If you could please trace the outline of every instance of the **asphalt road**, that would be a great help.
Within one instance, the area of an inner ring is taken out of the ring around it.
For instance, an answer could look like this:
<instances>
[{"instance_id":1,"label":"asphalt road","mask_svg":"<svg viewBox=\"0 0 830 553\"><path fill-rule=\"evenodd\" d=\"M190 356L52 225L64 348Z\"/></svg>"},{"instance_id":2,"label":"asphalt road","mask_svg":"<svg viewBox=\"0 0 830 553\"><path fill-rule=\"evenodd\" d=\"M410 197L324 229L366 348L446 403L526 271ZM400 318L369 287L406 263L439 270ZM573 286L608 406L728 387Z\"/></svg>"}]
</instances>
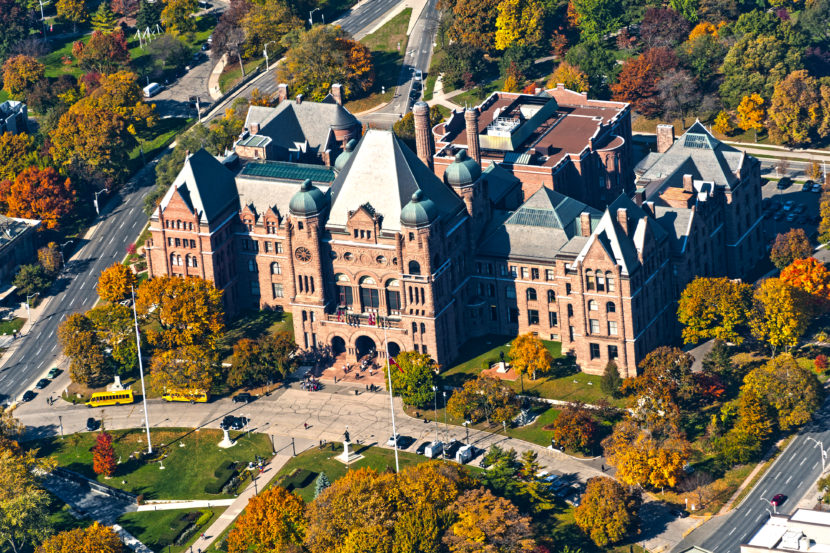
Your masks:
<instances>
[{"instance_id":1,"label":"asphalt road","mask_svg":"<svg viewBox=\"0 0 830 553\"><path fill-rule=\"evenodd\" d=\"M353 36L364 30L386 14L400 2L400 0L370 0L357 7L336 21L331 24L339 26Z\"/></svg>"},{"instance_id":2,"label":"asphalt road","mask_svg":"<svg viewBox=\"0 0 830 553\"><path fill-rule=\"evenodd\" d=\"M142 200L147 191L146 184L140 187L137 183L140 178L147 179L149 165L140 174L108 199L99 196L102 206L102 213L95 222L97 226L89 239L66 248L67 263L47 301L37 322L13 345L15 349L0 369L0 401L5 402L18 398L53 366L62 352L56 334L59 325L69 314L87 310L95 304L97 297L95 286L102 270L113 263L121 261L126 254L126 247L135 240L148 220L142 209Z\"/></svg>"},{"instance_id":3,"label":"asphalt road","mask_svg":"<svg viewBox=\"0 0 830 553\"><path fill-rule=\"evenodd\" d=\"M775 494L783 494L788 498L778 509L778 513L791 514L801 498L813 488L822 470L820 448L808 437L830 446L830 400L827 400L811 422L799 433L738 507L721 519L705 524L690 534L674 551L679 551L693 544L715 553L739 553L740 544L746 542L769 516L773 509L769 501Z\"/></svg>"}]
</instances>

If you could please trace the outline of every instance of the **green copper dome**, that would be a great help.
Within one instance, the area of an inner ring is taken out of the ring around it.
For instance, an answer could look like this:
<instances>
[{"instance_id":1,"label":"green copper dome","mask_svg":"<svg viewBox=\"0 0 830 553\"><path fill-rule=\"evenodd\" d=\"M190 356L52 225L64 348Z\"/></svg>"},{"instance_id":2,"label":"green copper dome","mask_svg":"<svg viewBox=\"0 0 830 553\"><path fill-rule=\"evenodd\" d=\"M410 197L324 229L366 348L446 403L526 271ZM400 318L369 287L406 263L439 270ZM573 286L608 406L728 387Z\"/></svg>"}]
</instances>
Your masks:
<instances>
[{"instance_id":1,"label":"green copper dome","mask_svg":"<svg viewBox=\"0 0 830 553\"><path fill-rule=\"evenodd\" d=\"M349 160L354 149L357 143L356 139L350 139L346 145L344 151L339 154L335 161L334 165L334 169L338 172L342 171L345 166Z\"/></svg>"},{"instance_id":2,"label":"green copper dome","mask_svg":"<svg viewBox=\"0 0 830 553\"><path fill-rule=\"evenodd\" d=\"M427 198L423 191L419 189L414 192L411 198L411 201L406 204L401 211L400 220L403 225L418 228L427 226L437 219L439 213L436 205L431 199Z\"/></svg>"},{"instance_id":3,"label":"green copper dome","mask_svg":"<svg viewBox=\"0 0 830 553\"><path fill-rule=\"evenodd\" d=\"M289 210L293 215L306 217L318 214L326 207L326 198L323 192L313 185L311 179L306 179L302 184L299 191L292 197L289 203Z\"/></svg>"},{"instance_id":4,"label":"green copper dome","mask_svg":"<svg viewBox=\"0 0 830 553\"><path fill-rule=\"evenodd\" d=\"M451 186L462 186L471 184L479 178L481 174L481 169L478 163L467 155L467 151L463 149L455 155L455 161L448 166L445 172L446 181Z\"/></svg>"}]
</instances>

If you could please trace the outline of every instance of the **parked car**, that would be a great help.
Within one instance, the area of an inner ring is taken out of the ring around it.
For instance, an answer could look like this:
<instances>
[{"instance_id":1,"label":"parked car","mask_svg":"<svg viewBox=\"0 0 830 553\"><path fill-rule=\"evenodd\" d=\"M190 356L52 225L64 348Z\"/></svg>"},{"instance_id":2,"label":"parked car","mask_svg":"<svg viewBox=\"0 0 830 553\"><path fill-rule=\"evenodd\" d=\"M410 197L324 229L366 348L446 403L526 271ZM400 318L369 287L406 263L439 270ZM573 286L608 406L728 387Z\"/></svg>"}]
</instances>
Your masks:
<instances>
[{"instance_id":1,"label":"parked car","mask_svg":"<svg viewBox=\"0 0 830 553\"><path fill-rule=\"evenodd\" d=\"M770 502L773 506L778 507L781 505L787 500L787 496L783 494L776 494L772 499Z\"/></svg>"},{"instance_id":2,"label":"parked car","mask_svg":"<svg viewBox=\"0 0 830 553\"><path fill-rule=\"evenodd\" d=\"M158 83L154 82L149 84L143 88L143 94L145 98L149 98L154 96L163 90L163 86Z\"/></svg>"},{"instance_id":3,"label":"parked car","mask_svg":"<svg viewBox=\"0 0 830 553\"><path fill-rule=\"evenodd\" d=\"M37 382L35 387L42 390L48 386L50 382L50 380L46 378L42 378L44 379L41 379Z\"/></svg>"},{"instance_id":4,"label":"parked car","mask_svg":"<svg viewBox=\"0 0 830 553\"><path fill-rule=\"evenodd\" d=\"M807 192L811 191L812 186L814 182L810 180L806 180L802 185L801 191Z\"/></svg>"},{"instance_id":5,"label":"parked car","mask_svg":"<svg viewBox=\"0 0 830 553\"><path fill-rule=\"evenodd\" d=\"M793 207L795 203L793 200L787 200L783 205L783 210L786 211L790 211Z\"/></svg>"},{"instance_id":6,"label":"parked car","mask_svg":"<svg viewBox=\"0 0 830 553\"><path fill-rule=\"evenodd\" d=\"M425 449L429 446L431 442L427 441L428 442L424 442L417 447L415 451L416 454L420 455L424 455L425 453Z\"/></svg>"},{"instance_id":7,"label":"parked car","mask_svg":"<svg viewBox=\"0 0 830 553\"><path fill-rule=\"evenodd\" d=\"M399 445L401 439L401 435L398 433L393 436L390 436L386 443L387 448L388 447L392 447L398 445Z\"/></svg>"},{"instance_id":8,"label":"parked car","mask_svg":"<svg viewBox=\"0 0 830 553\"><path fill-rule=\"evenodd\" d=\"M791 212L787 215L786 220L789 222L794 222L797 216L797 213L795 212Z\"/></svg>"},{"instance_id":9,"label":"parked car","mask_svg":"<svg viewBox=\"0 0 830 553\"><path fill-rule=\"evenodd\" d=\"M439 441L435 442L432 442L425 448L424 455L429 458L433 459L438 458L443 454L443 443Z\"/></svg>"},{"instance_id":10,"label":"parked car","mask_svg":"<svg viewBox=\"0 0 830 553\"><path fill-rule=\"evenodd\" d=\"M414 80L417 81L421 81L423 77L423 74L421 70L417 69L415 69L414 72Z\"/></svg>"},{"instance_id":11,"label":"parked car","mask_svg":"<svg viewBox=\"0 0 830 553\"><path fill-rule=\"evenodd\" d=\"M822 185L819 183L814 183L812 187L812 192L817 193L821 193L822 191Z\"/></svg>"},{"instance_id":12,"label":"parked car","mask_svg":"<svg viewBox=\"0 0 830 553\"><path fill-rule=\"evenodd\" d=\"M785 217L786 213L783 211L779 211L775 213L774 218L775 221L779 221L783 219Z\"/></svg>"},{"instance_id":13,"label":"parked car","mask_svg":"<svg viewBox=\"0 0 830 553\"><path fill-rule=\"evenodd\" d=\"M792 184L792 180L790 178L786 177L782 177L777 183L776 187L780 190L783 190L787 188Z\"/></svg>"},{"instance_id":14,"label":"parked car","mask_svg":"<svg viewBox=\"0 0 830 553\"><path fill-rule=\"evenodd\" d=\"M87 419L86 426L86 430L90 432L92 432L98 429L99 425L98 421L95 418L91 417Z\"/></svg>"},{"instance_id":15,"label":"parked car","mask_svg":"<svg viewBox=\"0 0 830 553\"><path fill-rule=\"evenodd\" d=\"M250 393L240 393L233 397L232 401L235 403L247 403L252 402L253 398Z\"/></svg>"},{"instance_id":16,"label":"parked car","mask_svg":"<svg viewBox=\"0 0 830 553\"><path fill-rule=\"evenodd\" d=\"M49 372L47 376L48 378L53 379L55 378L62 373L62 370L57 368L52 368Z\"/></svg>"},{"instance_id":17,"label":"parked car","mask_svg":"<svg viewBox=\"0 0 830 553\"><path fill-rule=\"evenodd\" d=\"M28 402L32 400L36 397L36 393L31 390L28 390L23 394L22 399L23 402Z\"/></svg>"}]
</instances>

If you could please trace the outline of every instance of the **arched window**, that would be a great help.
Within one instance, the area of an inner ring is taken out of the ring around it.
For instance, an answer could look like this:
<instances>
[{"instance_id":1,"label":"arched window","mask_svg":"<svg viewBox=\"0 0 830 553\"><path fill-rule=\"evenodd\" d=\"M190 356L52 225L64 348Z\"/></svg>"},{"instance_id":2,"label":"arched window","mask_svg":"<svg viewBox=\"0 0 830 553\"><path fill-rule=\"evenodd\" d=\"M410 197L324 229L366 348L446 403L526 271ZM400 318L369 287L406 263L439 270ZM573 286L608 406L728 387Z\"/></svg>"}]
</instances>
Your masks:
<instances>
[{"instance_id":1,"label":"arched window","mask_svg":"<svg viewBox=\"0 0 830 553\"><path fill-rule=\"evenodd\" d=\"M528 288L526 292L526 296L528 301L533 301L537 300L537 294L535 289L533 288Z\"/></svg>"},{"instance_id":2,"label":"arched window","mask_svg":"<svg viewBox=\"0 0 830 553\"><path fill-rule=\"evenodd\" d=\"M414 275L420 275L420 266L418 262L413 260L409 262L408 266L408 270L409 274Z\"/></svg>"},{"instance_id":3,"label":"arched window","mask_svg":"<svg viewBox=\"0 0 830 553\"><path fill-rule=\"evenodd\" d=\"M177 220L176 223L176 227L177 229L181 229L181 223L183 223L179 220Z\"/></svg>"},{"instance_id":4,"label":"arched window","mask_svg":"<svg viewBox=\"0 0 830 553\"><path fill-rule=\"evenodd\" d=\"M177 265L182 266L182 259L181 255L176 255Z\"/></svg>"},{"instance_id":5,"label":"arched window","mask_svg":"<svg viewBox=\"0 0 830 553\"><path fill-rule=\"evenodd\" d=\"M253 259L249 259L248 262L248 268L249 272L255 272L256 270L256 264L254 260Z\"/></svg>"},{"instance_id":6,"label":"arched window","mask_svg":"<svg viewBox=\"0 0 830 553\"><path fill-rule=\"evenodd\" d=\"M418 327L416 322L412 322L412 330L413 334L416 334L418 330Z\"/></svg>"},{"instance_id":7,"label":"arched window","mask_svg":"<svg viewBox=\"0 0 830 553\"><path fill-rule=\"evenodd\" d=\"M606 272L605 275L607 286L607 291L610 292L615 292L615 279L612 273L610 272Z\"/></svg>"},{"instance_id":8,"label":"arched window","mask_svg":"<svg viewBox=\"0 0 830 553\"><path fill-rule=\"evenodd\" d=\"M555 302L556 298L555 292L552 290L548 290L547 293L547 299L548 303L552 303Z\"/></svg>"},{"instance_id":9,"label":"arched window","mask_svg":"<svg viewBox=\"0 0 830 553\"><path fill-rule=\"evenodd\" d=\"M586 277L586 289L589 290L594 290L595 288L595 281L593 273L593 271L589 269L585 271Z\"/></svg>"},{"instance_id":10,"label":"arched window","mask_svg":"<svg viewBox=\"0 0 830 553\"><path fill-rule=\"evenodd\" d=\"M171 266L175 266L176 264L176 254L171 253L170 256L170 264Z\"/></svg>"},{"instance_id":11,"label":"arched window","mask_svg":"<svg viewBox=\"0 0 830 553\"><path fill-rule=\"evenodd\" d=\"M396 279L389 279L386 283L386 289L385 291L387 308L389 314L400 314L400 282Z\"/></svg>"},{"instance_id":12,"label":"arched window","mask_svg":"<svg viewBox=\"0 0 830 553\"><path fill-rule=\"evenodd\" d=\"M589 300L588 303L588 309L591 311L597 311L598 309L598 303L594 300Z\"/></svg>"},{"instance_id":13,"label":"arched window","mask_svg":"<svg viewBox=\"0 0 830 553\"><path fill-rule=\"evenodd\" d=\"M616 311L616 307L614 302L607 302L606 305L606 312L609 313L615 313Z\"/></svg>"},{"instance_id":14,"label":"arched window","mask_svg":"<svg viewBox=\"0 0 830 553\"><path fill-rule=\"evenodd\" d=\"M364 311L376 311L379 307L379 293L377 288L368 288L368 286L376 286L376 282L372 277L366 276L359 280L359 293L363 312Z\"/></svg>"},{"instance_id":15,"label":"arched window","mask_svg":"<svg viewBox=\"0 0 830 553\"><path fill-rule=\"evenodd\" d=\"M281 267L279 263L280 262L273 262L271 265L271 274L277 275L281 274Z\"/></svg>"}]
</instances>

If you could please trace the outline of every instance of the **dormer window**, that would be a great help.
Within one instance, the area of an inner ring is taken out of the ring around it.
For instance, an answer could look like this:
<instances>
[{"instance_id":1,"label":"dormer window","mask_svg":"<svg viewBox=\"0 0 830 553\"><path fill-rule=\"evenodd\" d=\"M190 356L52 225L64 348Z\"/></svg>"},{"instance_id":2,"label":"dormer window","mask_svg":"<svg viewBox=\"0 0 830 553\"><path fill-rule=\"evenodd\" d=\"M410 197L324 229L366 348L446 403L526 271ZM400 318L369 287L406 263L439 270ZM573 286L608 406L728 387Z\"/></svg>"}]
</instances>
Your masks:
<instances>
[{"instance_id":1,"label":"dormer window","mask_svg":"<svg viewBox=\"0 0 830 553\"><path fill-rule=\"evenodd\" d=\"M266 224L266 232L269 234L276 234L277 230L277 225L276 221L268 221Z\"/></svg>"},{"instance_id":2,"label":"dormer window","mask_svg":"<svg viewBox=\"0 0 830 553\"><path fill-rule=\"evenodd\" d=\"M253 220L249 218L246 218L242 220L245 227L246 227L249 232L253 231Z\"/></svg>"}]
</instances>

